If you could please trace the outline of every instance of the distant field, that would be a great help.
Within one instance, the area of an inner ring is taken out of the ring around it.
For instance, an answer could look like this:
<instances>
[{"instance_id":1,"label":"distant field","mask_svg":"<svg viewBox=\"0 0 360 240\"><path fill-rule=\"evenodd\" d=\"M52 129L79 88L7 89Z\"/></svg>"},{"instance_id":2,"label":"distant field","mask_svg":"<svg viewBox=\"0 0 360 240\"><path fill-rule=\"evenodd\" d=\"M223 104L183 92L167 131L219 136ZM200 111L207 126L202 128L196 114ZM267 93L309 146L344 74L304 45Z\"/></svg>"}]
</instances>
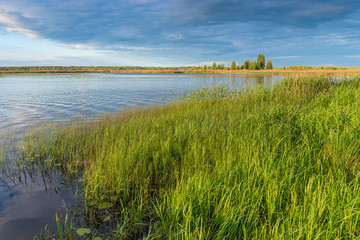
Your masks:
<instances>
[{"instance_id":1,"label":"distant field","mask_svg":"<svg viewBox=\"0 0 360 240\"><path fill-rule=\"evenodd\" d=\"M247 69L230 70L230 68L220 69L212 70L214 69L209 68L205 70L201 67L105 67L107 66L93 67L88 66L80 67L76 67L68 66L70 67L49 66L47 67L0 67L0 73L82 73L86 72L93 73L144 73L167 74L187 73L190 74L204 73L213 74L256 74L260 73L279 74L290 74L288 75L298 74L333 75L348 75L352 76L356 75L360 75L360 67L320 67L300 66L280 67L276 67L271 70L245 70Z\"/></svg>"}]
</instances>

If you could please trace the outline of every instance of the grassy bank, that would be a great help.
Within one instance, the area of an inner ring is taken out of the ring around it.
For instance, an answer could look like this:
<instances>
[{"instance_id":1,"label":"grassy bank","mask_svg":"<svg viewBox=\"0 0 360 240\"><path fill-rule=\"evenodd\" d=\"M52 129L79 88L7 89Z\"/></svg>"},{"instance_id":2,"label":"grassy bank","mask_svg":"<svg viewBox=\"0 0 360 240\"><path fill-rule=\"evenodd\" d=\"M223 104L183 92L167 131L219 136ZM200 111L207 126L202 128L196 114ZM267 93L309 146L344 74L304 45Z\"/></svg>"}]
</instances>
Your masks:
<instances>
[{"instance_id":1,"label":"grassy bank","mask_svg":"<svg viewBox=\"0 0 360 240\"><path fill-rule=\"evenodd\" d=\"M269 70L247 70L245 69L231 70L229 66L224 69L214 69L209 68L205 69L197 67L118 67L100 66L96 67L92 66L67 66L69 67L61 66L50 66L36 67L0 67L0 74L25 73L140 73L163 74L235 74L243 74L247 75L262 74L301 75L344 76L359 76L360 72L360 67L317 67L301 66L279 67Z\"/></svg>"},{"instance_id":2,"label":"grassy bank","mask_svg":"<svg viewBox=\"0 0 360 240\"><path fill-rule=\"evenodd\" d=\"M360 237L360 78L339 82L323 77L287 79L271 88L244 89L238 92L230 92L221 87L208 90L199 90L184 100L163 106L132 110L124 113L106 115L84 123L74 122L67 125L59 125L53 130L37 130L23 140L23 155L19 159L19 166L40 166L45 169L56 167L70 178L79 177L83 179L86 205L95 209L103 209L111 206L118 210L118 222L114 237L121 239L134 239L144 237L151 239L352 239Z\"/></svg>"}]
</instances>

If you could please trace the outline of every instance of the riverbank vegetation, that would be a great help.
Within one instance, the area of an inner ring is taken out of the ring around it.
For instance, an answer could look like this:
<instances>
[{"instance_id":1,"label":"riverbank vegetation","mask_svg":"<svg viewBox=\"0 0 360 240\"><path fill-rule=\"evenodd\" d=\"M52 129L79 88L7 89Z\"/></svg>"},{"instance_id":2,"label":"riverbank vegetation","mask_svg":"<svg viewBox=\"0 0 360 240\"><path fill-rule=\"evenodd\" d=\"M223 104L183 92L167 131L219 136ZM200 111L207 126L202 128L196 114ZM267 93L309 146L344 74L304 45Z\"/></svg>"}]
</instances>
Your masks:
<instances>
[{"instance_id":1,"label":"riverbank vegetation","mask_svg":"<svg viewBox=\"0 0 360 240\"><path fill-rule=\"evenodd\" d=\"M272 87L256 87L251 89L229 90L226 86L199 90L181 100L165 105L110 114L86 121L76 121L50 128L36 129L24 136L17 166L24 168L39 167L45 170L57 167L69 179L80 178L84 186L84 200L88 209L116 209L117 215L113 238L120 239L144 238L149 239L352 239L360 237L360 82L360 78L339 81L326 77L288 78ZM109 218L100 216L105 223ZM88 210L89 215L95 210Z\"/></svg>"},{"instance_id":2,"label":"riverbank vegetation","mask_svg":"<svg viewBox=\"0 0 360 240\"><path fill-rule=\"evenodd\" d=\"M278 67L274 67L271 59L266 60L264 54L259 54L255 61L245 60L242 65L237 65L236 61L232 61L227 67L224 63L218 64L214 61L211 67L206 65L200 66L167 67L151 67L129 66L58 66L34 66L12 67L0 67L0 74L21 73L143 73L166 74L177 74L181 73L190 74L257 74L279 74L290 75L307 74L337 76L356 75L360 74L360 67L346 67L324 66L300 66Z\"/></svg>"},{"instance_id":3,"label":"riverbank vegetation","mask_svg":"<svg viewBox=\"0 0 360 240\"><path fill-rule=\"evenodd\" d=\"M216 68L206 66L200 67L109 67L105 66L97 67L86 66L68 67L47 66L41 67L0 67L0 78L1 74L24 73L142 73L165 74L235 74L242 74L253 75L260 74L305 75L309 75L309 74L321 76L321 75L334 76L356 76L360 75L360 67L344 67L322 66L318 67L308 66L272 67L274 68L269 69L273 64L268 61L264 70L250 70L250 61L245 61L243 66L248 66L246 69L236 65L235 70L231 70L231 66L227 67L223 64L215 64ZM252 65L256 67L256 61Z\"/></svg>"}]
</instances>

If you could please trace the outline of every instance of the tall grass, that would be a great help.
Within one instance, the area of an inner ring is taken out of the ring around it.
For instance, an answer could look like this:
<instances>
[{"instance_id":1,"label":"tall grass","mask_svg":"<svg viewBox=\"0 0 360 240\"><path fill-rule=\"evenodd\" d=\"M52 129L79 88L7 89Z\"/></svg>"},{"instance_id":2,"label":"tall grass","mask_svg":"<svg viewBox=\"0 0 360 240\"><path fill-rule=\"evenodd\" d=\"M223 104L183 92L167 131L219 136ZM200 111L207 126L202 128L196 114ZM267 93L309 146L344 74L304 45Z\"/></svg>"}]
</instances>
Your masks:
<instances>
[{"instance_id":1,"label":"tall grass","mask_svg":"<svg viewBox=\"0 0 360 240\"><path fill-rule=\"evenodd\" d=\"M269 88L265 87L232 91L222 88L198 90L184 100L166 105L128 111L124 113L106 115L85 123L75 122L48 130L38 130L28 136L23 143L22 165L33 164L48 169L55 167L71 178L82 178L84 183L85 199L88 205L100 209L104 206L118 208L121 216L113 237L121 239L145 238L150 239L351 239L360 237L360 78L338 81L322 77L290 78Z\"/></svg>"}]
</instances>

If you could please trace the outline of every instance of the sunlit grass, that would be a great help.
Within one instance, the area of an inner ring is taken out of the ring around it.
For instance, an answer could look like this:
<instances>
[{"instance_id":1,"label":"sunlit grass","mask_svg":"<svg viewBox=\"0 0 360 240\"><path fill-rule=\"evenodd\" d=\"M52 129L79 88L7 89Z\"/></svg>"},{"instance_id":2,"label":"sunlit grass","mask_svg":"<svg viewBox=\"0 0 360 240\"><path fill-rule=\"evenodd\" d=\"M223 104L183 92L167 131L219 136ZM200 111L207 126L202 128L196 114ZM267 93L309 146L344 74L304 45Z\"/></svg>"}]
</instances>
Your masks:
<instances>
[{"instance_id":1,"label":"sunlit grass","mask_svg":"<svg viewBox=\"0 0 360 240\"><path fill-rule=\"evenodd\" d=\"M251 75L256 74L292 75L290 76L301 74L309 76L309 75L346 76L359 76L360 72L360 67L323 66L298 66L278 67L274 67L274 69L255 70L241 69L231 70L230 66L219 69L213 69L210 67L207 68L191 66L185 67L117 67L110 67L100 66L96 67L84 66L71 67L59 66L25 66L21 67L0 67L0 78L2 74L25 73L142 73L165 74L205 74L203 73L212 74L247 74Z\"/></svg>"},{"instance_id":2,"label":"sunlit grass","mask_svg":"<svg viewBox=\"0 0 360 240\"><path fill-rule=\"evenodd\" d=\"M35 165L44 169L57 168L70 178L83 178L86 205L100 209L112 206L118 208L121 216L113 238L130 239L144 237L151 239L352 239L360 237L360 110L359 106L360 88L360 78L335 82L332 78L314 77L288 79L269 88L261 87L230 92L226 87L198 90L183 100L166 105L127 111L123 113L105 115L85 123L78 121L35 131L24 138L19 166Z\"/></svg>"}]
</instances>

